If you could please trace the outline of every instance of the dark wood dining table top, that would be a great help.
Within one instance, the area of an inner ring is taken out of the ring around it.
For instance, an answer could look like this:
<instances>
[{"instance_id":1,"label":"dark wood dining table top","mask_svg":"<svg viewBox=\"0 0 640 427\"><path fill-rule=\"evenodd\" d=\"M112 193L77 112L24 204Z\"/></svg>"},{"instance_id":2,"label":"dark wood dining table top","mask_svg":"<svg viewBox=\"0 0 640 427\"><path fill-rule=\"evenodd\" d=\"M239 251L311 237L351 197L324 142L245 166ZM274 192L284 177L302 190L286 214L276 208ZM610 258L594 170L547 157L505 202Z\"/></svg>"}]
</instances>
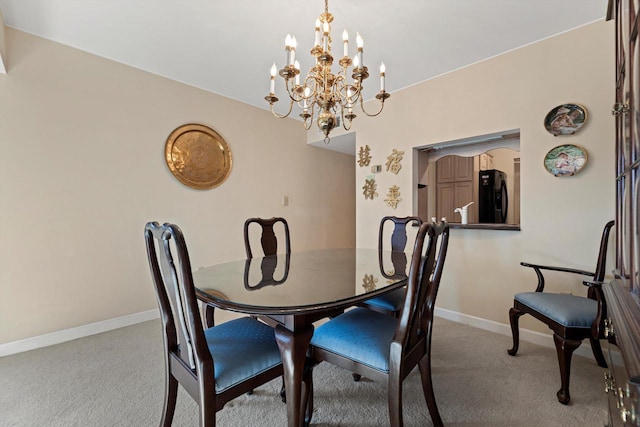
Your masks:
<instances>
[{"instance_id":1,"label":"dark wood dining table top","mask_svg":"<svg viewBox=\"0 0 640 427\"><path fill-rule=\"evenodd\" d=\"M223 309L249 314L264 315L293 315L350 306L365 300L391 291L405 285L407 272L395 272L391 251L380 252L376 249L343 248L304 251L267 257L260 257L223 263L198 269L193 275L199 298ZM383 259L385 271L381 271L380 259ZM401 267L408 269L408 264L399 263Z\"/></svg>"}]
</instances>

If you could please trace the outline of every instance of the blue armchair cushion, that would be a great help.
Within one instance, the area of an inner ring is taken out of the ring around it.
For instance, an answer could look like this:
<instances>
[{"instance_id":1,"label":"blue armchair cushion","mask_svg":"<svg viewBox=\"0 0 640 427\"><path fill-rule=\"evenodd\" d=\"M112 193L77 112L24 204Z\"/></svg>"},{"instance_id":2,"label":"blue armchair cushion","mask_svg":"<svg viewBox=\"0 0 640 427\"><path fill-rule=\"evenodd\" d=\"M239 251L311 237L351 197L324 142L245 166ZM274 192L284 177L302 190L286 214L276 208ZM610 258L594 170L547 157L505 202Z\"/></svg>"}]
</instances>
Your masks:
<instances>
[{"instance_id":1,"label":"blue armchair cushion","mask_svg":"<svg viewBox=\"0 0 640 427\"><path fill-rule=\"evenodd\" d=\"M317 328L311 341L311 345L342 356L383 372L388 373L389 369L390 346L398 323L396 318L364 308L356 308L340 315Z\"/></svg>"},{"instance_id":2,"label":"blue armchair cushion","mask_svg":"<svg viewBox=\"0 0 640 427\"><path fill-rule=\"evenodd\" d=\"M515 300L540 313L560 324L566 327L590 328L597 315L597 301L588 298L566 294L559 294L540 292L529 292L525 293L520 293L515 295Z\"/></svg>"},{"instance_id":3,"label":"blue armchair cushion","mask_svg":"<svg viewBox=\"0 0 640 427\"><path fill-rule=\"evenodd\" d=\"M385 310L394 312L402 309L405 299L406 291L406 287L402 287L381 296L364 301L366 305L374 306L379 307Z\"/></svg>"},{"instance_id":4,"label":"blue armchair cushion","mask_svg":"<svg viewBox=\"0 0 640 427\"><path fill-rule=\"evenodd\" d=\"M273 328L250 317L246 317L226 322L205 330L206 340L214 361L215 389L218 394L246 379L263 372L281 363L281 356L276 342Z\"/></svg>"}]
</instances>

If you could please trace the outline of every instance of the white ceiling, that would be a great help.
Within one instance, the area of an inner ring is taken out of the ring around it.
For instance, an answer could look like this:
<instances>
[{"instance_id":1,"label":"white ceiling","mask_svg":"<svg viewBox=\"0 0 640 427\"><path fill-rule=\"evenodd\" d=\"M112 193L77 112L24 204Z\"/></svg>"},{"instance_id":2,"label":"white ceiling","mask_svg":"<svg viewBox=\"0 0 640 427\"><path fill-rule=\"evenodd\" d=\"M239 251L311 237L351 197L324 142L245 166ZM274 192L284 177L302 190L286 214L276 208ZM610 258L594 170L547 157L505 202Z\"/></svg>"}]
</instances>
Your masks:
<instances>
[{"instance_id":1,"label":"white ceiling","mask_svg":"<svg viewBox=\"0 0 640 427\"><path fill-rule=\"evenodd\" d=\"M280 69L285 58L284 39L288 32L294 35L298 43L297 56L304 71L313 64L309 52L314 40L314 21L324 10L323 0L0 0L0 7L6 25L147 71L265 109L269 107L264 98L269 88L269 70L274 60ZM335 17L332 30L334 52L341 52L341 35L344 28L349 31L351 57L355 52L355 32L359 32L364 40L364 62L375 77L381 60L386 64L386 89L391 93L448 72L589 23L604 19L608 0L329 0L329 10ZM373 97L379 88L379 79L372 78L365 83L367 100Z\"/></svg>"}]
</instances>

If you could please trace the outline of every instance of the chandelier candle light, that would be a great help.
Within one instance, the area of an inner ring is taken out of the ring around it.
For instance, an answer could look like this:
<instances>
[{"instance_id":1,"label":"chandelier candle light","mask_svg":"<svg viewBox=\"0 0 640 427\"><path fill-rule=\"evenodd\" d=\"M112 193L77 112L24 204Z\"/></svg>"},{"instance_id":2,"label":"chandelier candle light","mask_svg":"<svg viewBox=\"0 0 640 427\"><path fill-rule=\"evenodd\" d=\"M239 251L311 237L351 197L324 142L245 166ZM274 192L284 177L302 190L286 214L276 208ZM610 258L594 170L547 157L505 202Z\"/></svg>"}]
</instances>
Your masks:
<instances>
[{"instance_id":1,"label":"chandelier candle light","mask_svg":"<svg viewBox=\"0 0 640 427\"><path fill-rule=\"evenodd\" d=\"M325 0L325 10L315 22L315 43L310 52L315 58L315 63L301 84L299 63L295 60L297 43L295 37L287 35L285 42L286 61L284 67L278 71L275 62L271 68L270 93L264 98L270 105L271 112L278 118L289 117L295 103L302 111L301 115L306 130L310 129L317 110L317 125L325 136L324 141L326 145L330 142L329 134L338 124L336 114L340 115L342 124L345 130L350 130L352 120L357 116L353 112L353 107L359 103L362 111L368 116L376 116L381 113L386 99L391 96L385 90L385 65L381 62L380 71L380 90L376 96L380 103L380 110L372 115L364 109L363 91L363 81L369 76L367 67L363 65L363 40L358 32L356 36L357 52L353 60L348 55L348 34L345 29L342 34L343 44L343 55L338 62L340 67L336 75L332 73L333 56L331 50L331 29L330 24L333 20L333 15L328 12L328 0ZM275 84L276 74L280 75L284 80L286 90L290 99L289 111L283 115L277 114L272 106L279 100L275 95ZM347 79L348 69L353 65L350 84Z\"/></svg>"}]
</instances>

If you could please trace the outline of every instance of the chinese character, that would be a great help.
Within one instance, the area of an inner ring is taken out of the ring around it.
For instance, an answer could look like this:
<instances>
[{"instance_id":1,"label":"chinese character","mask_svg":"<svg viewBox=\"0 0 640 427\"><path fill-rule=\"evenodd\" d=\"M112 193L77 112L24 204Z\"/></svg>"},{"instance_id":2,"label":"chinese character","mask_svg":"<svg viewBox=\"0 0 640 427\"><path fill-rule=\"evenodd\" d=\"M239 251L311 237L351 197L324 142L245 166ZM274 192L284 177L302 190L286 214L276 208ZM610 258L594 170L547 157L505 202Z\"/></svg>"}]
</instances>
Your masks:
<instances>
[{"instance_id":1,"label":"chinese character","mask_svg":"<svg viewBox=\"0 0 640 427\"><path fill-rule=\"evenodd\" d=\"M359 158L358 163L360 167L368 166L369 165L371 160L370 151L370 147L367 145L363 146L365 147L360 147L359 152Z\"/></svg>"},{"instance_id":2,"label":"chinese character","mask_svg":"<svg viewBox=\"0 0 640 427\"><path fill-rule=\"evenodd\" d=\"M365 185L362 187L364 191L363 192L365 199L373 199L373 198L378 196L378 195L376 191L377 185L374 179L366 179L365 181Z\"/></svg>"},{"instance_id":3,"label":"chinese character","mask_svg":"<svg viewBox=\"0 0 640 427\"><path fill-rule=\"evenodd\" d=\"M393 149L392 154L387 157L386 168L387 171L390 171L397 175L402 167L400 163L404 155L404 151L398 151L397 149Z\"/></svg>"},{"instance_id":4,"label":"chinese character","mask_svg":"<svg viewBox=\"0 0 640 427\"><path fill-rule=\"evenodd\" d=\"M387 199L384 200L387 204L387 205L395 209L397 208L398 203L402 200L400 197L399 187L395 185L391 187L390 187L387 195Z\"/></svg>"}]
</instances>

